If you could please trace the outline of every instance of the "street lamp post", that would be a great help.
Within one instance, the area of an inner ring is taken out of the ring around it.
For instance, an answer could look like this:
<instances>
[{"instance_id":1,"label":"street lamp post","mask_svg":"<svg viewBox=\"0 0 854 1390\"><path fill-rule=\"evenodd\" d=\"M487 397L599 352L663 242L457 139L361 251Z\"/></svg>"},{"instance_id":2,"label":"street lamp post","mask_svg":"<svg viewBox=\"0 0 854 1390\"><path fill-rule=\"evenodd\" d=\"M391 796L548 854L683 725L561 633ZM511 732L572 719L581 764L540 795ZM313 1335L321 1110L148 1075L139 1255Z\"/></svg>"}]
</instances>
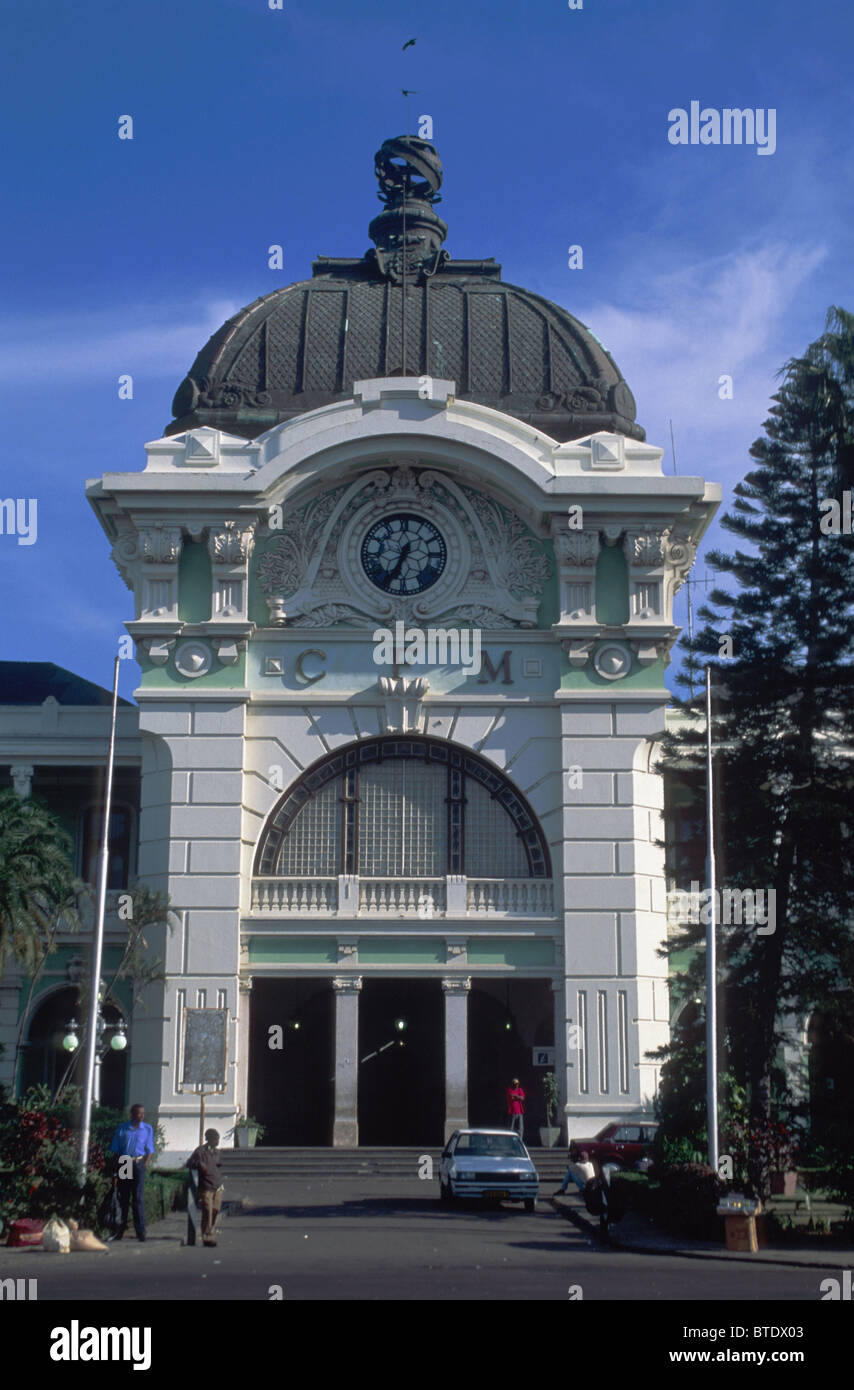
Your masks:
<instances>
[{"instance_id":1,"label":"street lamp post","mask_svg":"<svg viewBox=\"0 0 854 1390\"><path fill-rule=\"evenodd\" d=\"M115 750L119 672L120 658L115 656L110 735L106 780L103 831L100 857L98 909L93 942L85 1082L81 1123L79 1159L79 1175L81 1188L85 1183L87 1171L90 1124L95 1084L96 1059L98 1052L99 991L102 959L109 858L109 835Z\"/></svg>"},{"instance_id":2,"label":"street lamp post","mask_svg":"<svg viewBox=\"0 0 854 1390\"><path fill-rule=\"evenodd\" d=\"M718 1167L718 1110L717 1055L716 980L716 894L714 840L714 811L711 710L711 669L706 666L706 817L707 843L706 876L709 896L706 947L706 1022L708 1163L717 1173Z\"/></svg>"},{"instance_id":3,"label":"street lamp post","mask_svg":"<svg viewBox=\"0 0 854 1390\"><path fill-rule=\"evenodd\" d=\"M101 1067L107 1048L104 1044L104 1037L108 1029L115 1030L109 1041L109 1049L118 1053L127 1047L126 1023L122 1017L114 1024L107 1023L99 1007L96 1024L97 1043L96 1048L93 1087L93 1105L101 1105ZM79 1045L78 1028L78 1020L71 1020L66 1026L66 1033L62 1040L62 1048L71 1054L76 1051Z\"/></svg>"}]
</instances>

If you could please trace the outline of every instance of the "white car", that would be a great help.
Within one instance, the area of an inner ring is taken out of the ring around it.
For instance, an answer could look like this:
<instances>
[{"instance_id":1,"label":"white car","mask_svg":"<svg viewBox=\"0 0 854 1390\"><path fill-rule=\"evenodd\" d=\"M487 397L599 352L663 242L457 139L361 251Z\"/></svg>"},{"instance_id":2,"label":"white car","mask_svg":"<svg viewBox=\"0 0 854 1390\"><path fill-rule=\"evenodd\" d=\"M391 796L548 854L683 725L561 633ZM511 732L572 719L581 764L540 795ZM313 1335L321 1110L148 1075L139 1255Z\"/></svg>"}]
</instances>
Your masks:
<instances>
[{"instance_id":1,"label":"white car","mask_svg":"<svg viewBox=\"0 0 854 1390\"><path fill-rule=\"evenodd\" d=\"M514 1131L484 1129L455 1130L443 1152L439 1168L440 1199L446 1203L458 1198L523 1200L526 1211L534 1211L538 1194L539 1176L524 1144Z\"/></svg>"}]
</instances>

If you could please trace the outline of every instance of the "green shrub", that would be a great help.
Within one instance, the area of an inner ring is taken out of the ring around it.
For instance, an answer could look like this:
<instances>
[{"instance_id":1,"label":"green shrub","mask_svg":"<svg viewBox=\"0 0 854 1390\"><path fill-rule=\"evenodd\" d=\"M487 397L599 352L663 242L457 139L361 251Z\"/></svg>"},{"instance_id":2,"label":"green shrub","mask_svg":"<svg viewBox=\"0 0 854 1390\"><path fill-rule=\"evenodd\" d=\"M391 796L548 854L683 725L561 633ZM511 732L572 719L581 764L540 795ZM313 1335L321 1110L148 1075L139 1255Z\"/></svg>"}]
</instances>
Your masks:
<instances>
[{"instance_id":1,"label":"green shrub","mask_svg":"<svg viewBox=\"0 0 854 1390\"><path fill-rule=\"evenodd\" d=\"M626 1172L612 1175L611 1187L626 1210L656 1219L658 1213L660 1198L660 1184L641 1173Z\"/></svg>"},{"instance_id":2,"label":"green shrub","mask_svg":"<svg viewBox=\"0 0 854 1390\"><path fill-rule=\"evenodd\" d=\"M703 1153L698 1149L694 1139L683 1136L676 1136L659 1129L654 1139L651 1154L655 1168L660 1171L674 1164L680 1165L702 1163Z\"/></svg>"},{"instance_id":3,"label":"green shrub","mask_svg":"<svg viewBox=\"0 0 854 1390\"><path fill-rule=\"evenodd\" d=\"M161 1220L172 1211L185 1211L187 1207L188 1179L186 1170L152 1170L147 1175L144 1189L146 1220L151 1223Z\"/></svg>"},{"instance_id":4,"label":"green shrub","mask_svg":"<svg viewBox=\"0 0 854 1390\"><path fill-rule=\"evenodd\" d=\"M671 1165L661 1175L659 1217L661 1223L671 1234L696 1239L717 1239L720 1234L720 1220L715 1213L724 1185L716 1172L706 1164L684 1163Z\"/></svg>"},{"instance_id":5,"label":"green shrub","mask_svg":"<svg viewBox=\"0 0 854 1390\"><path fill-rule=\"evenodd\" d=\"M78 1161L81 1094L78 1088L70 1088L54 1101L49 1087L39 1084L17 1100L7 1099L0 1107L0 1229L19 1217L46 1218L54 1214L75 1218L81 1225L99 1229L99 1216L111 1188L114 1160L109 1148L116 1128L128 1118L125 1112L97 1106L92 1110L86 1185L80 1190ZM175 1205L175 1191L185 1179L178 1174L169 1176L152 1187L152 1220L159 1219ZM159 1152L164 1145L164 1133L159 1125L155 1130L155 1147Z\"/></svg>"},{"instance_id":6,"label":"green shrub","mask_svg":"<svg viewBox=\"0 0 854 1390\"><path fill-rule=\"evenodd\" d=\"M60 1115L49 1113L37 1105L43 1098L40 1093L29 1094L19 1102L9 1101L0 1108L0 1215L4 1226L19 1217L47 1218L52 1215L73 1216L83 1225L95 1225L98 1210L109 1189L108 1162L103 1150L96 1144L91 1145L86 1183L81 1190L79 1179L77 1136Z\"/></svg>"}]
</instances>

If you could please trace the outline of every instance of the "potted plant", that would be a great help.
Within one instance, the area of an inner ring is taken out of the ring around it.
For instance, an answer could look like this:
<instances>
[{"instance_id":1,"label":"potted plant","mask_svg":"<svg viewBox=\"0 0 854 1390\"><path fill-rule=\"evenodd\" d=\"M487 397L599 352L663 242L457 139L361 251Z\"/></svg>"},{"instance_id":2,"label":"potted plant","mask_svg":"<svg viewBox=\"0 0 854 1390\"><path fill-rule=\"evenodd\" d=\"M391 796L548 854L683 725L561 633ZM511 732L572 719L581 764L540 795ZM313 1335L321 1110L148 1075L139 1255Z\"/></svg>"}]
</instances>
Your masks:
<instances>
[{"instance_id":1,"label":"potted plant","mask_svg":"<svg viewBox=\"0 0 854 1390\"><path fill-rule=\"evenodd\" d=\"M557 1144L560 1134L560 1127L553 1124L559 1101L559 1097L557 1079L553 1071L547 1071L542 1078L542 1082L545 1102L546 1118L546 1125L539 1130L541 1146L547 1148L553 1147Z\"/></svg>"},{"instance_id":2,"label":"potted plant","mask_svg":"<svg viewBox=\"0 0 854 1390\"><path fill-rule=\"evenodd\" d=\"M255 1147L257 1141L262 1138L265 1131L263 1126L252 1116L241 1116L239 1112L235 1124L231 1132L235 1137L236 1146L243 1148Z\"/></svg>"}]
</instances>

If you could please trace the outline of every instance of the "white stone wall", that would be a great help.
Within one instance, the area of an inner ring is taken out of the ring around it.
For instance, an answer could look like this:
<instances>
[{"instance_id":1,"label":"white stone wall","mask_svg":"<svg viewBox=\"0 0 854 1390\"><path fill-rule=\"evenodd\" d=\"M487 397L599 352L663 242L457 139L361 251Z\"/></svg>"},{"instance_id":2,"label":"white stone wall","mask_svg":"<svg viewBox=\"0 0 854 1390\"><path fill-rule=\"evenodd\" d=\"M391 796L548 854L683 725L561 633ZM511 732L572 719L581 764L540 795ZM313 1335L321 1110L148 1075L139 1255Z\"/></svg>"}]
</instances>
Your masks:
<instances>
[{"instance_id":1,"label":"white stone wall","mask_svg":"<svg viewBox=\"0 0 854 1390\"><path fill-rule=\"evenodd\" d=\"M649 1109L655 1094L658 1068L645 1054L668 1040L667 962L656 955L667 934L662 820L663 784L651 763L655 738L664 731L665 705L659 698L631 699L616 696L597 700L572 699L562 704L562 763L564 771L563 850L567 1050L567 1117L571 1133L589 1136L610 1120Z\"/></svg>"},{"instance_id":2,"label":"white stone wall","mask_svg":"<svg viewBox=\"0 0 854 1390\"><path fill-rule=\"evenodd\" d=\"M174 1157L178 1159L198 1144L200 1101L195 1089L181 1090L183 1008L224 1006L230 1010L228 1080L226 1091L207 1100L207 1122L222 1130L230 1127L235 1109L239 1003L240 903L243 865L242 818L245 703L232 697L207 698L194 692L183 699L147 699L140 692L140 729L144 736L141 798L140 875L154 887L168 893L172 909L172 930L159 932L149 945L165 961L166 982L148 989L143 1006L135 1011L130 1086L132 1097L158 1113Z\"/></svg>"}]
</instances>

